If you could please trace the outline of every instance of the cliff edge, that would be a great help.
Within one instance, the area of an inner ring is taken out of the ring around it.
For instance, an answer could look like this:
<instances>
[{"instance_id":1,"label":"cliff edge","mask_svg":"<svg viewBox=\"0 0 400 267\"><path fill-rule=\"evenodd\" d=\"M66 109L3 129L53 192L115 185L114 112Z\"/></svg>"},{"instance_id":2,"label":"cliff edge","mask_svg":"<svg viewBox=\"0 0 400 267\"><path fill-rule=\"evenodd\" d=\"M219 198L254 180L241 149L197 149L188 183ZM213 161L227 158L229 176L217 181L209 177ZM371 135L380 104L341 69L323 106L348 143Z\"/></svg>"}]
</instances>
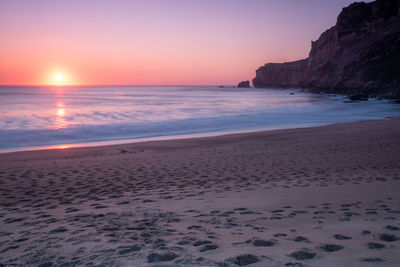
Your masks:
<instances>
[{"instance_id":1,"label":"cliff edge","mask_svg":"<svg viewBox=\"0 0 400 267\"><path fill-rule=\"evenodd\" d=\"M311 50L308 58L293 62L277 63L269 63L259 68L253 81L254 87L299 87L314 92L322 92L352 95L353 94L361 94L391 98L400 98L400 0L378 0L370 3L358 2L343 8L337 19L337 24L320 35L318 40L311 43Z\"/></svg>"}]
</instances>

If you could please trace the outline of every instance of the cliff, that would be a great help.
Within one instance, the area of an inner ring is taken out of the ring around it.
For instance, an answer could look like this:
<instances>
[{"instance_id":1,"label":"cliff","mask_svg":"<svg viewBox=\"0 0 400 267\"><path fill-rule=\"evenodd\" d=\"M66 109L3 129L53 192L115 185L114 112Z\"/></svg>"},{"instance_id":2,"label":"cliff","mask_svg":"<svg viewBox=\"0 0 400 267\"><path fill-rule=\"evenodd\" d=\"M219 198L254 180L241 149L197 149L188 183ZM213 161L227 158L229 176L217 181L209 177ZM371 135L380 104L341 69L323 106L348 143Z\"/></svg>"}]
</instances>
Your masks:
<instances>
[{"instance_id":1,"label":"cliff","mask_svg":"<svg viewBox=\"0 0 400 267\"><path fill-rule=\"evenodd\" d=\"M276 86L283 87L296 87L301 85L304 83L306 76L306 68L308 63L308 59L304 59L298 61L282 63L268 63L263 66L256 71L256 77L252 80L254 87L272 87Z\"/></svg>"},{"instance_id":2,"label":"cliff","mask_svg":"<svg viewBox=\"0 0 400 267\"><path fill-rule=\"evenodd\" d=\"M291 62L281 63L269 63L259 68L253 81L254 87L299 87L314 92L321 92L345 94L360 94L375 95L390 98L400 98L400 0L379 0L369 3L354 3L342 10L337 19L337 24L320 35L318 40L312 43L308 59Z\"/></svg>"}]
</instances>

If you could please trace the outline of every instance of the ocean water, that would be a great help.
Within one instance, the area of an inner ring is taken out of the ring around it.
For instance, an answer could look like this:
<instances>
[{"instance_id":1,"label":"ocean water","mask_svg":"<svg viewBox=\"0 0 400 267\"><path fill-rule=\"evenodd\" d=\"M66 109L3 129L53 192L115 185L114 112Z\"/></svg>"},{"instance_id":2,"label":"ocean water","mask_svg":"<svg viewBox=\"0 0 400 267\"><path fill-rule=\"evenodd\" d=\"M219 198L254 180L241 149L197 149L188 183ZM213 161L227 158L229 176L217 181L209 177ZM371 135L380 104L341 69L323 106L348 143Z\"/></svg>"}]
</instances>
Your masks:
<instances>
[{"instance_id":1,"label":"ocean water","mask_svg":"<svg viewBox=\"0 0 400 267\"><path fill-rule=\"evenodd\" d=\"M346 103L344 96L333 96L305 93L298 90L219 87L182 86L178 87L108 86L80 87L24 87L2 86L0 90L0 152L55 147L84 146L88 145L127 142L138 140L165 139L177 137L216 135L225 133L316 126L342 122L381 119L388 117L400 116L400 106L389 101L372 99L368 101Z\"/></svg>"}]
</instances>

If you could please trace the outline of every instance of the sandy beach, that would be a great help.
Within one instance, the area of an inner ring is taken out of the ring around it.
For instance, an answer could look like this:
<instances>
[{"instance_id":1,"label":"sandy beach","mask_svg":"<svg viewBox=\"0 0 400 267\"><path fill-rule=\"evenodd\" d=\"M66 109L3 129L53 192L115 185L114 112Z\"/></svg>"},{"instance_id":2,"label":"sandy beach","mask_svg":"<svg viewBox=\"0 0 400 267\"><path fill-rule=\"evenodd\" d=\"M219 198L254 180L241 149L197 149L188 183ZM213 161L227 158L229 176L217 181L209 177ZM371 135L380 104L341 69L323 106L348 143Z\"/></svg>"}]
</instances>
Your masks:
<instances>
[{"instance_id":1,"label":"sandy beach","mask_svg":"<svg viewBox=\"0 0 400 267\"><path fill-rule=\"evenodd\" d=\"M220 266L398 266L400 259L400 118L386 120L350 123L311 128L270 131L201 138L150 142L97 147L18 152L0 154L0 266Z\"/></svg>"}]
</instances>

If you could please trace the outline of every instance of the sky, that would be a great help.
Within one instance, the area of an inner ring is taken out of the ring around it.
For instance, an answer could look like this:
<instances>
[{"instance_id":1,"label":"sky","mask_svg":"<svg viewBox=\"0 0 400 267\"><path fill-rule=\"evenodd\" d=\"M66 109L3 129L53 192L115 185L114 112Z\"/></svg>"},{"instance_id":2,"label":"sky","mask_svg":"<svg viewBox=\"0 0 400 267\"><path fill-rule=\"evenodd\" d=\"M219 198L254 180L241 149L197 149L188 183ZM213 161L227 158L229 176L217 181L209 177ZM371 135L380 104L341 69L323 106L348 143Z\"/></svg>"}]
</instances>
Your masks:
<instances>
[{"instance_id":1,"label":"sky","mask_svg":"<svg viewBox=\"0 0 400 267\"><path fill-rule=\"evenodd\" d=\"M282 62L307 58L312 40L316 40L321 33L335 24L337 16L343 7L348 6L353 0L112 0L0 0L0 84L6 85L73 84L100 85L112 84L149 85L215 85L236 84L240 81L253 79L257 68L268 62Z\"/></svg>"}]
</instances>

